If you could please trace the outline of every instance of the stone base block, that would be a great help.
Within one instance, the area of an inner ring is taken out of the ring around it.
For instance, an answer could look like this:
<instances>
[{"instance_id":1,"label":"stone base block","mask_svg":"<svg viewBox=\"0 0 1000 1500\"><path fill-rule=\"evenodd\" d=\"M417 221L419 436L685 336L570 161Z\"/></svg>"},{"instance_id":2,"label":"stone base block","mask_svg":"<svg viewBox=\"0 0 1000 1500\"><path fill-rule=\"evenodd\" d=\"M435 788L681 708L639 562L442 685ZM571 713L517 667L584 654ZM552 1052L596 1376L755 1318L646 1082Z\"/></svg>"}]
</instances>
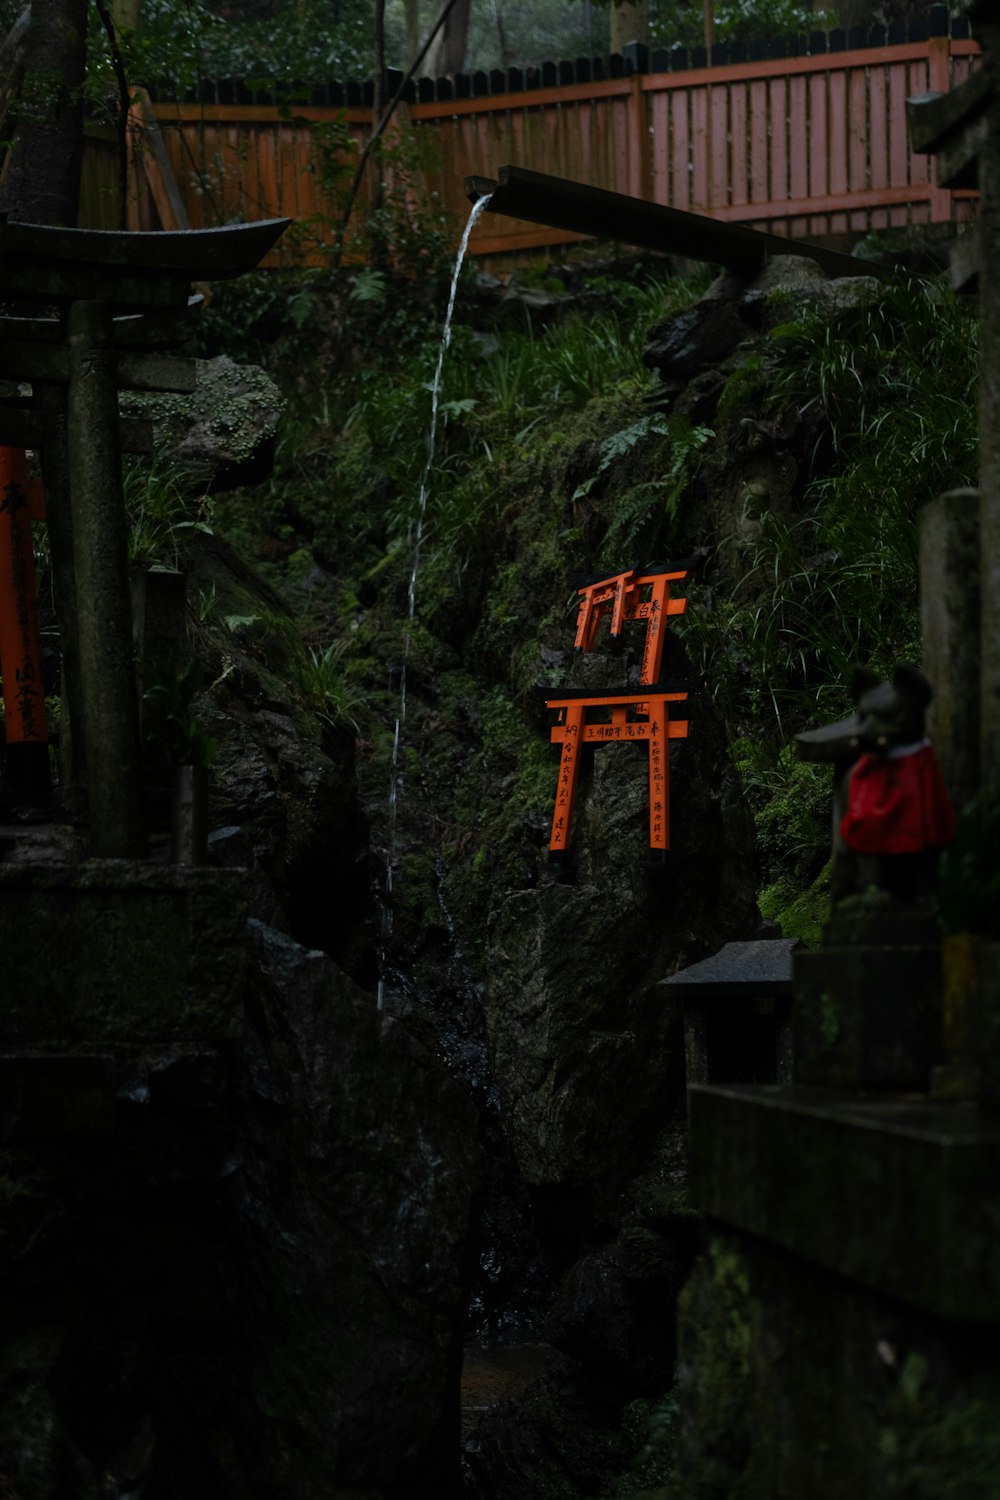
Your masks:
<instances>
[{"instance_id":1,"label":"stone base block","mask_svg":"<svg viewBox=\"0 0 1000 1500\"><path fill-rule=\"evenodd\" d=\"M942 1059L942 1011L940 950L937 945L900 947L857 945L794 954L794 1003L793 1010L795 1078L799 1084L836 1088L927 1090L931 1068Z\"/></svg>"},{"instance_id":2,"label":"stone base block","mask_svg":"<svg viewBox=\"0 0 1000 1500\"><path fill-rule=\"evenodd\" d=\"M242 1028L246 911L244 872L153 865L125 860L97 860L76 865L25 867L0 865L0 1044L9 1049L50 1052L199 1039L215 1041L238 1036Z\"/></svg>"},{"instance_id":3,"label":"stone base block","mask_svg":"<svg viewBox=\"0 0 1000 1500\"><path fill-rule=\"evenodd\" d=\"M971 1107L896 1098L863 1098L821 1090L743 1085L695 1087L688 1092L693 1201L702 1212L793 1251L818 1264L941 1317L1000 1324L1000 1187L1000 1121Z\"/></svg>"}]
</instances>

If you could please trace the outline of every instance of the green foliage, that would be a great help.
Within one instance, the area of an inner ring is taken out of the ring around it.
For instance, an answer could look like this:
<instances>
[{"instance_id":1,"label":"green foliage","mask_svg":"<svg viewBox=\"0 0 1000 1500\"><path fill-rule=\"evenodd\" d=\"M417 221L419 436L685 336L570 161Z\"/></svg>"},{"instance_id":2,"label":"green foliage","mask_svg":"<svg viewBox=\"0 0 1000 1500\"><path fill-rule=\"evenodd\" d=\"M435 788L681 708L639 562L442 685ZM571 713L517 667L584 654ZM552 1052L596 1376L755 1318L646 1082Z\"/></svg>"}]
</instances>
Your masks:
<instances>
[{"instance_id":1,"label":"green foliage","mask_svg":"<svg viewBox=\"0 0 1000 1500\"><path fill-rule=\"evenodd\" d=\"M297 674L299 683L320 719L334 727L348 725L357 733L359 725L353 715L361 708L363 700L359 692L352 686L346 661L348 642L342 639L323 647L311 647Z\"/></svg>"},{"instance_id":2,"label":"green foliage","mask_svg":"<svg viewBox=\"0 0 1000 1500\"><path fill-rule=\"evenodd\" d=\"M256 10L244 4L232 18L205 0L143 0L139 34L127 39L130 77L144 81L165 81L180 91L195 88L202 79L240 78L257 87L294 97L297 79L366 78L371 70L370 16L366 7L353 0L342 0L334 12L319 0L280 0Z\"/></svg>"},{"instance_id":3,"label":"green foliage","mask_svg":"<svg viewBox=\"0 0 1000 1500\"><path fill-rule=\"evenodd\" d=\"M166 753L174 764L211 767L217 750L216 741L202 729L192 709L192 701L202 682L202 671L199 663L194 663L182 673L172 671L150 660L140 663L143 684L142 705L143 738L147 744Z\"/></svg>"},{"instance_id":4,"label":"green foliage","mask_svg":"<svg viewBox=\"0 0 1000 1500\"><path fill-rule=\"evenodd\" d=\"M861 505L884 513L883 525L913 537L915 512L922 501L956 485L973 482L978 466L976 403L978 323L974 312L944 285L905 281L882 288L872 301L829 320L819 309L774 333L782 349L782 369L774 387L777 405L821 403L843 468L811 489L808 498L823 507L826 534L835 541L838 527L856 525L855 512Z\"/></svg>"},{"instance_id":5,"label":"green foliage","mask_svg":"<svg viewBox=\"0 0 1000 1500\"><path fill-rule=\"evenodd\" d=\"M642 1399L631 1402L623 1413L624 1434L634 1447L634 1456L628 1473L620 1478L610 1493L609 1500L656 1500L661 1494L666 1500L669 1495L680 1412L676 1396L672 1391L654 1400Z\"/></svg>"},{"instance_id":6,"label":"green foliage","mask_svg":"<svg viewBox=\"0 0 1000 1500\"><path fill-rule=\"evenodd\" d=\"M808 485L798 516L764 515L758 539L743 548L745 578L724 597L703 597L683 626L702 651L704 665L733 724L771 723L781 741L802 727L848 711L846 685L855 661L864 661L887 676L898 659L918 659L917 564L917 513L922 502L945 489L975 482L978 465L976 422L976 326L973 314L947 290L911 282L887 289L869 304L830 318L819 309L775 331L780 361L771 381L773 415L820 403L835 449L821 476ZM946 389L941 386L941 369L950 372Z\"/></svg>"},{"instance_id":7,"label":"green foliage","mask_svg":"<svg viewBox=\"0 0 1000 1500\"><path fill-rule=\"evenodd\" d=\"M602 473L638 446L649 447L651 437L665 438L664 472L656 479L630 484L616 499L600 553L600 561L613 568L622 558L640 554L651 557L665 536L669 536L679 515L682 499L688 491L702 451L715 434L711 429L701 426L694 427L682 416L674 414L668 418L647 416L605 439L598 447L599 460L597 473L577 487L573 499L584 497ZM653 466L648 456L642 468L647 472Z\"/></svg>"},{"instance_id":8,"label":"green foliage","mask_svg":"<svg viewBox=\"0 0 1000 1500\"><path fill-rule=\"evenodd\" d=\"M123 463L123 488L128 527L128 554L130 562L146 567L163 566L176 569L185 542L189 541L193 532L212 533L214 506L208 495L193 495L190 478L165 451L160 451L151 462L126 457Z\"/></svg>"},{"instance_id":9,"label":"green foliage","mask_svg":"<svg viewBox=\"0 0 1000 1500\"><path fill-rule=\"evenodd\" d=\"M935 1389L930 1363L924 1354L912 1350L903 1361L891 1405L891 1423L880 1432L879 1455L885 1493L917 1500L932 1500L944 1494L957 1500L991 1500L996 1493L996 1478L1000 1464L1000 1433L996 1421L996 1398L993 1392L949 1399Z\"/></svg>"}]
</instances>

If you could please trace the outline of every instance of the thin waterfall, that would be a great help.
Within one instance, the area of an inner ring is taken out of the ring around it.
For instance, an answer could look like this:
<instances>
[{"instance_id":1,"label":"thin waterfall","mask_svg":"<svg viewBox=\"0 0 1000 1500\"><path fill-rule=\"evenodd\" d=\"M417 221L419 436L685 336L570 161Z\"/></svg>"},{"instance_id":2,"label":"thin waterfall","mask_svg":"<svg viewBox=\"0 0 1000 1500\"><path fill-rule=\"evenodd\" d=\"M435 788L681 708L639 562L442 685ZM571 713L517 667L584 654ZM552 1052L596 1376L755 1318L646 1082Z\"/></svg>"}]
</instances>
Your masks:
<instances>
[{"instance_id":1,"label":"thin waterfall","mask_svg":"<svg viewBox=\"0 0 1000 1500\"><path fill-rule=\"evenodd\" d=\"M396 840L396 817L399 786L399 752L406 710L407 667L411 641L411 629L416 609L416 588L424 533L430 473L435 455L442 374L445 356L451 340L452 322L460 274L473 228L490 200L488 195L479 198L473 205L459 246L453 271L446 314L431 393L431 419L428 433L426 458L421 476L416 517L408 529L408 547L412 558L408 586L407 621L403 641L399 704L394 730L389 793L389 821L386 862L386 878L378 959L377 1006L383 1009L386 953L393 926L393 876Z\"/></svg>"}]
</instances>

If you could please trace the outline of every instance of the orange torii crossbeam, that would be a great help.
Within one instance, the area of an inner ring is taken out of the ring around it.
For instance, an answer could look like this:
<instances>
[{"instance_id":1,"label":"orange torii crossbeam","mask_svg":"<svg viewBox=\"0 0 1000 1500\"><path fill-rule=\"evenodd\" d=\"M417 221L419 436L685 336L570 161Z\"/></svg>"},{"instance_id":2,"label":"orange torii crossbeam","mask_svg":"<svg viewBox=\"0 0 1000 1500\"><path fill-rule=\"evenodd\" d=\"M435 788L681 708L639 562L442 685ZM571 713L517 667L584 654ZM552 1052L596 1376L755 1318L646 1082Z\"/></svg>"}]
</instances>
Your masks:
<instances>
[{"instance_id":1,"label":"orange torii crossbeam","mask_svg":"<svg viewBox=\"0 0 1000 1500\"><path fill-rule=\"evenodd\" d=\"M575 648L586 651L593 650L599 624L605 615L611 614L610 635L615 638L620 636L625 620L646 620L646 634L640 679L642 685L651 686L660 679L667 616L684 614L687 602L685 598L671 598L670 583L687 579L688 570L651 570L641 574L634 568L587 585L579 590L581 601L578 609Z\"/></svg>"},{"instance_id":2,"label":"orange torii crossbeam","mask_svg":"<svg viewBox=\"0 0 1000 1500\"><path fill-rule=\"evenodd\" d=\"M648 741L649 747L649 843L654 855L664 854L669 848L670 810L668 740L688 737L688 720L670 719L667 704L686 701L688 692L664 689L629 693L566 693L559 697L545 697L546 706L557 712L557 721L550 729L550 741L562 744L558 786L549 847L551 859L560 860L568 846L580 753L583 744Z\"/></svg>"}]
</instances>

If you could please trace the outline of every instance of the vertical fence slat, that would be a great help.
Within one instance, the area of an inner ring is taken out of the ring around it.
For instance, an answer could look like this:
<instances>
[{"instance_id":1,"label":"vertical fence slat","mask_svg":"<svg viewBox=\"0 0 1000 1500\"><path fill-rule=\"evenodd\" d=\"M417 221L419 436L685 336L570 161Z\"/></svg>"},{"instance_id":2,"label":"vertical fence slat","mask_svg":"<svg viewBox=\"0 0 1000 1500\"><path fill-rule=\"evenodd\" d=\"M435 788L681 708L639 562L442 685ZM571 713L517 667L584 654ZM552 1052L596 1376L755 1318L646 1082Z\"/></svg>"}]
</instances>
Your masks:
<instances>
[{"instance_id":1,"label":"vertical fence slat","mask_svg":"<svg viewBox=\"0 0 1000 1500\"><path fill-rule=\"evenodd\" d=\"M906 63L894 63L888 67L888 86L889 104L888 117L889 139L889 175L891 187L900 187L909 184L910 155L905 122L905 101L907 93ZM895 227L907 224L909 216L906 205L891 205L889 212L890 225Z\"/></svg>"},{"instance_id":2,"label":"vertical fence slat","mask_svg":"<svg viewBox=\"0 0 1000 1500\"><path fill-rule=\"evenodd\" d=\"M651 133L651 164L652 172L651 195L656 202L667 205L670 201L670 151L668 93L661 89L647 95Z\"/></svg>"},{"instance_id":3,"label":"vertical fence slat","mask_svg":"<svg viewBox=\"0 0 1000 1500\"><path fill-rule=\"evenodd\" d=\"M785 78L778 78L771 81L769 89L770 141L770 200L774 203L787 201L789 194L787 95L787 86Z\"/></svg>"},{"instance_id":4,"label":"vertical fence slat","mask_svg":"<svg viewBox=\"0 0 1000 1500\"><path fill-rule=\"evenodd\" d=\"M611 140L613 144L613 151L606 168L606 174L598 186L606 188L611 180L621 185L629 181L629 122L625 101L616 98L611 102L612 118Z\"/></svg>"},{"instance_id":5,"label":"vertical fence slat","mask_svg":"<svg viewBox=\"0 0 1000 1500\"><path fill-rule=\"evenodd\" d=\"M789 193L792 200L803 201L808 195L808 160L809 140L806 79L802 76L792 76L789 81L788 94L789 184ZM808 231L808 220L804 217L797 217L789 221L789 234L793 237L804 236Z\"/></svg>"},{"instance_id":6,"label":"vertical fence slat","mask_svg":"<svg viewBox=\"0 0 1000 1500\"><path fill-rule=\"evenodd\" d=\"M768 87L764 80L756 80L749 85L750 120L750 202L754 205L768 201L769 192L768 181L768 162L769 150L767 104Z\"/></svg>"},{"instance_id":7,"label":"vertical fence slat","mask_svg":"<svg viewBox=\"0 0 1000 1500\"><path fill-rule=\"evenodd\" d=\"M856 68L851 71L848 82L847 104L848 114L847 128L848 174L849 191L863 193L868 185L868 85L867 70ZM850 214L850 226L853 231L864 232L868 229L868 212L865 207Z\"/></svg>"},{"instance_id":8,"label":"vertical fence slat","mask_svg":"<svg viewBox=\"0 0 1000 1500\"><path fill-rule=\"evenodd\" d=\"M708 157L709 148L708 133L708 91L706 87L700 86L693 89L691 95L692 173L692 208L698 212L705 212L709 206Z\"/></svg>"},{"instance_id":9,"label":"vertical fence slat","mask_svg":"<svg viewBox=\"0 0 1000 1500\"><path fill-rule=\"evenodd\" d=\"M626 103L626 114L628 125L628 141L629 159L627 176L622 180L627 184L625 190L636 197L647 197L649 188L649 143L646 122L645 101L641 86L642 78L640 74L634 74L630 81L630 90Z\"/></svg>"},{"instance_id":10,"label":"vertical fence slat","mask_svg":"<svg viewBox=\"0 0 1000 1500\"><path fill-rule=\"evenodd\" d=\"M828 143L829 161L829 193L833 196L845 193L848 185L847 176L847 78L845 72L839 70L828 75L828 109L829 131ZM830 233L844 232L848 228L847 214L835 212L829 216Z\"/></svg>"},{"instance_id":11,"label":"vertical fence slat","mask_svg":"<svg viewBox=\"0 0 1000 1500\"><path fill-rule=\"evenodd\" d=\"M809 195L812 199L825 197L829 190L828 140L829 136L827 107L828 101L827 74L819 73L809 77L810 134L809 139ZM822 234L826 231L827 219L825 214L810 216L810 234Z\"/></svg>"},{"instance_id":12,"label":"vertical fence slat","mask_svg":"<svg viewBox=\"0 0 1000 1500\"><path fill-rule=\"evenodd\" d=\"M724 85L711 87L708 92L710 143L710 190L709 203L711 208L727 207L729 203L731 179L729 140L730 136L728 110L729 91Z\"/></svg>"},{"instance_id":13,"label":"vertical fence slat","mask_svg":"<svg viewBox=\"0 0 1000 1500\"><path fill-rule=\"evenodd\" d=\"M690 157L691 149L689 119L689 93L686 89L674 91L671 99L672 139L674 144L672 168L673 185L672 200L674 206L686 210L691 206L691 168Z\"/></svg>"},{"instance_id":14,"label":"vertical fence slat","mask_svg":"<svg viewBox=\"0 0 1000 1500\"><path fill-rule=\"evenodd\" d=\"M869 161L871 186L873 190L885 189L889 184L887 98L886 70L883 64L871 67L869 82ZM886 228L890 220L886 208L876 207L871 210L870 223L873 229Z\"/></svg>"},{"instance_id":15,"label":"vertical fence slat","mask_svg":"<svg viewBox=\"0 0 1000 1500\"><path fill-rule=\"evenodd\" d=\"M747 85L741 81L733 83L730 90L731 152L732 181L731 186L731 201L734 206L746 205L748 201L749 183Z\"/></svg>"}]
</instances>

